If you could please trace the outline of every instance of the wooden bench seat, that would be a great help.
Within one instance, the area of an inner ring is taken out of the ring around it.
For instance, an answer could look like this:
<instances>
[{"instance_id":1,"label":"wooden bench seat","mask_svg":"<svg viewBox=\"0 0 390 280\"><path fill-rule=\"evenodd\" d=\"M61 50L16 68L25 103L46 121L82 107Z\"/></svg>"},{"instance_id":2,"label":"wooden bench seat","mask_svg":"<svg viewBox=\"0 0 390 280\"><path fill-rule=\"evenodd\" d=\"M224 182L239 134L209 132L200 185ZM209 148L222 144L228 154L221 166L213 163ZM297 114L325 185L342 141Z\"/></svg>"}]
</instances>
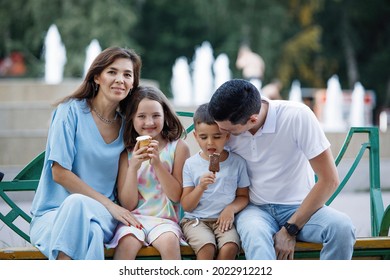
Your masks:
<instances>
[{"instance_id":1,"label":"wooden bench seat","mask_svg":"<svg viewBox=\"0 0 390 280\"><path fill-rule=\"evenodd\" d=\"M390 259L390 237L369 237L365 238L358 238L354 247L353 259ZM13 247L11 248L0 249L0 260L43 260L47 259L36 247ZM305 242L297 242L296 246L295 259L319 259L319 253L322 248L321 244ZM160 259L160 253L153 247L143 247L139 252L136 259ZM181 246L181 254L183 259L195 259L195 255L192 249L188 246ZM114 253L114 249L107 249L105 252L106 259L112 259ZM238 258L241 259L245 259L243 251Z\"/></svg>"},{"instance_id":2,"label":"wooden bench seat","mask_svg":"<svg viewBox=\"0 0 390 280\"><path fill-rule=\"evenodd\" d=\"M0 260L43 260L47 259L46 256L41 253L37 248L33 247L11 247L9 248L0 249ZM141 259L144 258L151 259L156 258L160 258L160 254L155 248L150 246L151 247L143 247L139 252L137 258ZM194 254L193 250L188 246L181 246L181 253L184 258L193 258ZM105 249L105 255L106 259L113 259L114 249Z\"/></svg>"}]
</instances>

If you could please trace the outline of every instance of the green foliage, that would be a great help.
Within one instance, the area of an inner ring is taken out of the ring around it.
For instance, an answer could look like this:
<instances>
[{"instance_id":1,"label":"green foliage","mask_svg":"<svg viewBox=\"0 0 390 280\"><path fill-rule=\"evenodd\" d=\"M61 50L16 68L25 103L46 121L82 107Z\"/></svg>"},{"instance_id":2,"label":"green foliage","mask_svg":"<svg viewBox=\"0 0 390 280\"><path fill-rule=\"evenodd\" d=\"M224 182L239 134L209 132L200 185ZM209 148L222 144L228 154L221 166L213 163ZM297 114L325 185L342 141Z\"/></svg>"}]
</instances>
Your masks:
<instances>
[{"instance_id":1,"label":"green foliage","mask_svg":"<svg viewBox=\"0 0 390 280\"><path fill-rule=\"evenodd\" d=\"M137 12L140 15L138 25L135 27L134 38L141 46L140 51L142 55L143 64L142 77L156 80L159 82L161 90L168 96L172 96L170 85L170 81L172 73L172 67L178 57L185 56L191 61L195 46L201 44L203 39L207 38L207 31L206 26L202 21L196 9L197 0L185 1L158 0L160 1L144 1Z\"/></svg>"},{"instance_id":2,"label":"green foliage","mask_svg":"<svg viewBox=\"0 0 390 280\"><path fill-rule=\"evenodd\" d=\"M316 20L323 29L323 33L321 42L322 46L322 54L328 61L325 71L335 73L339 75L343 88L351 88L354 82L348 74L349 72L346 55L345 40L347 39L353 47L353 53L356 60L356 70L358 74L357 79L363 84L366 89L370 89L375 91L377 99L377 106L376 115L381 108L390 106L390 76L387 69L390 62L390 27L388 23L388 19L390 15L390 2L386 0L374 0L370 1L360 0L333 0L331 1L326 1Z\"/></svg>"},{"instance_id":3,"label":"green foliage","mask_svg":"<svg viewBox=\"0 0 390 280\"><path fill-rule=\"evenodd\" d=\"M272 1L264 0L112 0L94 1L90 0L0 0L0 57L5 57L15 50L23 53L27 61L29 77L43 77L43 42L49 26L54 23L58 28L67 51L66 77L81 77L85 58L85 50L92 39L97 39L103 49L109 46L118 45L132 48L141 54L143 61L142 78L156 80L167 95L171 97L170 82L173 64L178 57L185 56L191 63L196 47L208 40L211 44L216 58L220 53L226 53L230 60L230 67L235 78L241 77L241 72L236 69L235 64L240 44L247 43L253 51L261 55L266 63L264 84L276 78L283 82L285 98L293 79L299 79L303 87L325 87L330 76L337 73L344 88L351 88L354 80L359 79L365 87L376 92L379 105L388 106L385 102L390 102L390 79L387 69L390 62L390 28L388 22L390 14L390 2L386 0L276 0Z\"/></svg>"},{"instance_id":4,"label":"green foliage","mask_svg":"<svg viewBox=\"0 0 390 280\"><path fill-rule=\"evenodd\" d=\"M86 0L15 0L11 1L1 0L0 29L1 33L0 54L2 58L14 51L20 51L24 54L29 71L28 76L37 77L43 77L44 58L43 54L45 36L51 24L56 24L67 52L67 62L65 68L65 77L82 77L86 48L92 39L97 39L102 48L114 45L127 46L135 49L138 47L130 36L132 29L138 19L131 8L134 1L116 0L104 0L100 1Z\"/></svg>"}]
</instances>

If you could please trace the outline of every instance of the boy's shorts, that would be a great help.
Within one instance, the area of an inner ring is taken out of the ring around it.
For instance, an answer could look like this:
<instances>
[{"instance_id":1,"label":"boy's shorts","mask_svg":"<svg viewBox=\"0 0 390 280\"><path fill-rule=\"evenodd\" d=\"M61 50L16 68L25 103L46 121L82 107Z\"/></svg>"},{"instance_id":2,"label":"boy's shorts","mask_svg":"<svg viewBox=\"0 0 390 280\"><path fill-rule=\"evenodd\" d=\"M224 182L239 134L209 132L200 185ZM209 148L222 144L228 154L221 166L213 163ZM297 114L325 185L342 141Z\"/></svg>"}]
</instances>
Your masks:
<instances>
[{"instance_id":1,"label":"boy's shorts","mask_svg":"<svg viewBox=\"0 0 390 280\"><path fill-rule=\"evenodd\" d=\"M180 224L187 242L188 242L196 254L197 254L200 249L207 244L213 244L218 250L227 243L231 242L235 243L240 250L240 238L234 226L228 231L222 232L218 229L218 225L216 223L217 219L187 219L185 218L181 220Z\"/></svg>"}]
</instances>

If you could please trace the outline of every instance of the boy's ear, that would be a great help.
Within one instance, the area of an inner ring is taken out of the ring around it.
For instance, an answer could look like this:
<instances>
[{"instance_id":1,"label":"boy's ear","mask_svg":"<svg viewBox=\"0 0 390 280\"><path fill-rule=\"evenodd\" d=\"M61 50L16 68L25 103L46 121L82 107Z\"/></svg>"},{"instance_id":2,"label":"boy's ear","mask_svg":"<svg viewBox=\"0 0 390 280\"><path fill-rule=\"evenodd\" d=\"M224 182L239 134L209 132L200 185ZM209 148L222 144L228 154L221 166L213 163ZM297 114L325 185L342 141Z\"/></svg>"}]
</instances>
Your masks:
<instances>
[{"instance_id":1,"label":"boy's ear","mask_svg":"<svg viewBox=\"0 0 390 280\"><path fill-rule=\"evenodd\" d=\"M198 134L197 135L196 130L195 130L192 132L195 140L198 145L199 145L199 141Z\"/></svg>"},{"instance_id":2,"label":"boy's ear","mask_svg":"<svg viewBox=\"0 0 390 280\"><path fill-rule=\"evenodd\" d=\"M226 141L230 139L231 133L227 133L226 137Z\"/></svg>"}]
</instances>

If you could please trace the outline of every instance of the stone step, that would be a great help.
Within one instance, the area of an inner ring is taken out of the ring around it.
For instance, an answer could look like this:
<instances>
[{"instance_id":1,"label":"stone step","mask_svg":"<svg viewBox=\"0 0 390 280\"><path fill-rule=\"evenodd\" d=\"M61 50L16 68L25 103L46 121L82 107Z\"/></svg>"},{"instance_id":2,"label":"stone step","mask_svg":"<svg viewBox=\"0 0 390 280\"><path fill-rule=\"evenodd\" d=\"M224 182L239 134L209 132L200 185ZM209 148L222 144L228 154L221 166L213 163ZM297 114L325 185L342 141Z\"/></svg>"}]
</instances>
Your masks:
<instances>
[{"instance_id":1,"label":"stone step","mask_svg":"<svg viewBox=\"0 0 390 280\"><path fill-rule=\"evenodd\" d=\"M59 84L54 85L52 84L46 84L43 80L33 79L0 79L0 103L7 102L16 102L23 101L21 102L38 101L48 101L50 104L71 94L81 85L82 81L81 79L65 79ZM156 81L147 79L142 79L139 84L159 87L159 85Z\"/></svg>"},{"instance_id":2,"label":"stone step","mask_svg":"<svg viewBox=\"0 0 390 280\"><path fill-rule=\"evenodd\" d=\"M32 102L6 102L0 103L0 132L4 130L20 130L24 129L28 130L35 129L44 129L48 128L52 111L54 110L54 106L50 105L48 101L38 101Z\"/></svg>"},{"instance_id":3,"label":"stone step","mask_svg":"<svg viewBox=\"0 0 390 280\"><path fill-rule=\"evenodd\" d=\"M25 166L45 149L47 137L47 130L44 129L40 130L34 129L36 130L20 130L4 131L0 131L0 165L11 166L16 165L21 166Z\"/></svg>"},{"instance_id":4,"label":"stone step","mask_svg":"<svg viewBox=\"0 0 390 280\"><path fill-rule=\"evenodd\" d=\"M64 80L60 85L49 85L40 80L17 79L10 80L0 80L0 165L24 165L29 163L33 158L44 150L46 142L46 136L52 110L55 108L50 105L56 101L72 93L81 83L81 79L74 79ZM336 156L344 141L346 133L327 133L334 156ZM380 148L381 158L390 158L390 132L380 134ZM346 155L347 158L355 157L356 153L365 137L364 135L355 135L351 143L351 148ZM187 139L191 148L191 154L197 153L199 148L191 133ZM189 107L176 107L175 109L179 111L186 111L195 112L195 106ZM140 84L147 84L159 87L158 84L150 80L142 80ZM191 118L181 118L187 127L192 122Z\"/></svg>"},{"instance_id":5,"label":"stone step","mask_svg":"<svg viewBox=\"0 0 390 280\"><path fill-rule=\"evenodd\" d=\"M47 84L40 80L26 79L8 79L6 80L0 80L0 103L7 102L16 102L43 101L54 102L72 93L81 83L81 79L70 79L64 80L61 84L55 85Z\"/></svg>"}]
</instances>

